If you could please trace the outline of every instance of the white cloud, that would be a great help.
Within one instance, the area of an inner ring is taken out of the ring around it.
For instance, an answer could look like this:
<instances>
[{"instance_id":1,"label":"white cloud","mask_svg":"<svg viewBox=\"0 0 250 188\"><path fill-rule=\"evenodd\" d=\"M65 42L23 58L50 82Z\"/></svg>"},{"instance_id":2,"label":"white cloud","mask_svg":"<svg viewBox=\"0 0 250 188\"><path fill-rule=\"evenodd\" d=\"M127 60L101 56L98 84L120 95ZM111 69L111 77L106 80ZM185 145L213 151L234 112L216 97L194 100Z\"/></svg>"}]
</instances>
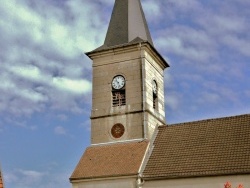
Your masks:
<instances>
[{"instance_id":1,"label":"white cloud","mask_svg":"<svg viewBox=\"0 0 250 188\"><path fill-rule=\"evenodd\" d=\"M178 9L184 10L186 11L191 9L192 10L198 7L199 7L199 1L195 0L184 1L182 0L169 0L168 3L173 5Z\"/></svg>"},{"instance_id":2,"label":"white cloud","mask_svg":"<svg viewBox=\"0 0 250 188\"><path fill-rule=\"evenodd\" d=\"M160 11L160 6L161 6L160 2L156 1L151 1L147 0L149 1L142 2L143 9L145 13L146 18L147 16L147 21L150 22L156 22L160 20L158 19L162 14L161 9Z\"/></svg>"},{"instance_id":3,"label":"white cloud","mask_svg":"<svg viewBox=\"0 0 250 188\"><path fill-rule=\"evenodd\" d=\"M41 181L46 174L44 172L40 172L32 170L29 170L17 169L10 173L6 173L5 179L6 183L11 183L15 182L17 186L22 187L29 187L40 182L41 184Z\"/></svg>"},{"instance_id":4,"label":"white cloud","mask_svg":"<svg viewBox=\"0 0 250 188\"><path fill-rule=\"evenodd\" d=\"M222 35L226 33L240 33L246 29L247 21L246 19L236 14L226 15L223 14L223 12L217 13L219 12L214 12L210 10L208 10L203 13L207 16L203 17L198 17L197 19L197 23L199 24L213 35ZM213 25L213 27L210 26Z\"/></svg>"},{"instance_id":5,"label":"white cloud","mask_svg":"<svg viewBox=\"0 0 250 188\"><path fill-rule=\"evenodd\" d=\"M182 38L174 37L166 37L168 38L163 37L165 38L159 38L156 40L157 46L158 46L163 49L165 49L170 53L172 53L179 56L182 56L188 60L194 60L202 62L207 60L208 59L209 59L212 54L210 53L212 52L207 49L201 48L197 46L193 45L189 45L185 44L185 42ZM198 39L197 42L198 44Z\"/></svg>"},{"instance_id":6,"label":"white cloud","mask_svg":"<svg viewBox=\"0 0 250 188\"><path fill-rule=\"evenodd\" d=\"M204 104L207 100L208 104L214 103L217 104L220 102L222 105L226 100L226 102L236 106L241 105L240 99L243 94L244 90L241 91L237 90L236 89L231 82L222 83L211 81L207 81L203 83L204 88L205 88L202 94L202 97Z\"/></svg>"},{"instance_id":7,"label":"white cloud","mask_svg":"<svg viewBox=\"0 0 250 188\"><path fill-rule=\"evenodd\" d=\"M97 0L97 2L101 2L106 4L104 5L112 6L113 7L115 0Z\"/></svg>"},{"instance_id":8,"label":"white cloud","mask_svg":"<svg viewBox=\"0 0 250 188\"><path fill-rule=\"evenodd\" d=\"M9 75L4 74L2 75L0 75L0 79L4 81L0 84L0 89L3 90L11 90L15 88L16 86L14 82L7 76Z\"/></svg>"},{"instance_id":9,"label":"white cloud","mask_svg":"<svg viewBox=\"0 0 250 188\"><path fill-rule=\"evenodd\" d=\"M37 171L29 170L25 170L19 169L18 172L25 177L29 178L27 179L37 180L42 178L45 174Z\"/></svg>"},{"instance_id":10,"label":"white cloud","mask_svg":"<svg viewBox=\"0 0 250 188\"><path fill-rule=\"evenodd\" d=\"M82 94L90 91L92 87L91 83L89 81L85 80L72 80L67 78L59 77L61 78L55 77L57 78L53 78L53 85L57 88L61 90L70 92L78 94Z\"/></svg>"},{"instance_id":11,"label":"white cloud","mask_svg":"<svg viewBox=\"0 0 250 188\"><path fill-rule=\"evenodd\" d=\"M201 96L196 100L203 105L209 104L209 105L218 103L221 99L221 97L217 94L219 93L208 92L204 91L206 92L202 92Z\"/></svg>"},{"instance_id":12,"label":"white cloud","mask_svg":"<svg viewBox=\"0 0 250 188\"><path fill-rule=\"evenodd\" d=\"M66 133L66 132L65 128L61 126L57 126L57 128L56 126L54 130L55 134L61 135L65 135Z\"/></svg>"},{"instance_id":13,"label":"white cloud","mask_svg":"<svg viewBox=\"0 0 250 188\"><path fill-rule=\"evenodd\" d=\"M85 120L87 121L81 123L80 126L81 127L85 130L87 130L90 134L91 130L91 123L90 119Z\"/></svg>"},{"instance_id":14,"label":"white cloud","mask_svg":"<svg viewBox=\"0 0 250 188\"><path fill-rule=\"evenodd\" d=\"M19 91L19 93L18 93L20 97L26 98L27 100L31 100L31 101L36 103L37 102L43 102L48 100L48 98L37 92L30 90L21 90L23 91Z\"/></svg>"},{"instance_id":15,"label":"white cloud","mask_svg":"<svg viewBox=\"0 0 250 188\"><path fill-rule=\"evenodd\" d=\"M191 62L208 63L214 58L218 56L216 49L218 47L216 42L205 30L201 29L192 28L192 26L176 25L169 28L162 29L158 34L158 38L155 41L155 45L166 52L183 58L187 61Z\"/></svg>"},{"instance_id":16,"label":"white cloud","mask_svg":"<svg viewBox=\"0 0 250 188\"><path fill-rule=\"evenodd\" d=\"M57 115L57 118L62 121L64 121L68 120L68 116L64 114L61 114Z\"/></svg>"},{"instance_id":17,"label":"white cloud","mask_svg":"<svg viewBox=\"0 0 250 188\"><path fill-rule=\"evenodd\" d=\"M168 107L173 111L174 111L178 110L180 105L181 99L179 94L177 93L169 92L168 91L166 95L165 93L165 103L167 107Z\"/></svg>"},{"instance_id":18,"label":"white cloud","mask_svg":"<svg viewBox=\"0 0 250 188\"><path fill-rule=\"evenodd\" d=\"M233 35L224 35L226 36L222 37L222 41L228 46L241 53L241 54L249 57L250 55L250 38L249 40Z\"/></svg>"},{"instance_id":19,"label":"white cloud","mask_svg":"<svg viewBox=\"0 0 250 188\"><path fill-rule=\"evenodd\" d=\"M56 187L67 188L71 185L70 184L67 180L70 174L65 172L61 173L61 172L55 174L54 169L55 171L55 166L53 166L53 168L46 171L28 170L20 169L16 169L10 172L5 172L4 180L7 185L11 185L16 187L35 188L33 187L40 188L54 188Z\"/></svg>"},{"instance_id":20,"label":"white cloud","mask_svg":"<svg viewBox=\"0 0 250 188\"><path fill-rule=\"evenodd\" d=\"M13 66L9 67L10 71L11 72L18 76L23 77L25 79L36 81L39 81L44 79L44 77L41 73L41 72L38 68L38 67L32 65L24 66L26 65L22 66L18 65L20 66Z\"/></svg>"},{"instance_id":21,"label":"white cloud","mask_svg":"<svg viewBox=\"0 0 250 188\"><path fill-rule=\"evenodd\" d=\"M214 16L213 20L214 18L215 27L217 27L217 29L222 29L224 33L225 32L237 32L241 31L245 29L246 21L240 17L234 16L236 15L230 16L224 16L226 17L219 15L221 16Z\"/></svg>"}]
</instances>

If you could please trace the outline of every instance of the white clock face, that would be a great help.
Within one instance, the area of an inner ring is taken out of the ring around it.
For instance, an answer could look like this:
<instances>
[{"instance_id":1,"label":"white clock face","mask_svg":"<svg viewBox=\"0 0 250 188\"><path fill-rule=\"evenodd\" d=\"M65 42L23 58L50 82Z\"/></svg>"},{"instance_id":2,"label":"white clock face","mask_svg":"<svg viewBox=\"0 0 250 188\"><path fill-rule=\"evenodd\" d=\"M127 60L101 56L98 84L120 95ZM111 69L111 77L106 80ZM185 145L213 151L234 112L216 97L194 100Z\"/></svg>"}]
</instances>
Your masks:
<instances>
[{"instance_id":1,"label":"white clock face","mask_svg":"<svg viewBox=\"0 0 250 188\"><path fill-rule=\"evenodd\" d=\"M157 85L156 81L153 81L153 93L156 94L157 94Z\"/></svg>"},{"instance_id":2,"label":"white clock face","mask_svg":"<svg viewBox=\"0 0 250 188\"><path fill-rule=\"evenodd\" d=\"M123 76L119 75L117 76L115 76L112 82L112 87L115 89L120 89L124 87L125 83L125 78Z\"/></svg>"}]
</instances>

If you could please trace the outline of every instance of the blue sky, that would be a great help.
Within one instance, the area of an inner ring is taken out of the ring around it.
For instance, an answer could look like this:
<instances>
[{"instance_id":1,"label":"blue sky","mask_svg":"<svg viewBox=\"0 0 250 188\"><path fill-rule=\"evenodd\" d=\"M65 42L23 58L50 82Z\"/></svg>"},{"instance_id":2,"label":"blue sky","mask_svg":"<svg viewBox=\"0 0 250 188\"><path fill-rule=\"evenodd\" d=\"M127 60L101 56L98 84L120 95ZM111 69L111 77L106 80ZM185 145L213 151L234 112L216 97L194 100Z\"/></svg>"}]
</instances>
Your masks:
<instances>
[{"instance_id":1,"label":"blue sky","mask_svg":"<svg viewBox=\"0 0 250 188\"><path fill-rule=\"evenodd\" d=\"M0 3L0 80L0 162L4 177L6 187L19 188L53 188L57 187L66 188L70 187L68 179L86 147L90 144L90 118L92 88L91 81L91 61L83 54L103 44L113 6L115 0L46 0L42 1L28 0L7 0ZM250 113L250 26L249 22L250 14L250 0L208 0L142 0L142 2L155 47L169 63L171 67L165 71L165 97L166 119L169 124L190 121Z\"/></svg>"}]
</instances>

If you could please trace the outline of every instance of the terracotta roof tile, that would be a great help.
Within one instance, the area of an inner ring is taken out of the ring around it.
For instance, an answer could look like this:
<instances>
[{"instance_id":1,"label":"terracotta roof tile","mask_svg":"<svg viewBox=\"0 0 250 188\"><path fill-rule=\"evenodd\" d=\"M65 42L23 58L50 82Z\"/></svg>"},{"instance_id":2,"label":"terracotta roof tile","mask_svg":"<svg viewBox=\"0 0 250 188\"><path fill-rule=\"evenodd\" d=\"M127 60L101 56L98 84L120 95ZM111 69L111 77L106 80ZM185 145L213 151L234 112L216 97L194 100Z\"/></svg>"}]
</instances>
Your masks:
<instances>
[{"instance_id":1,"label":"terracotta roof tile","mask_svg":"<svg viewBox=\"0 0 250 188\"><path fill-rule=\"evenodd\" d=\"M153 150L149 158L143 173L144 177L149 179L154 178L174 178L181 177L204 176L239 174L250 174L250 114L246 115L199 121L173 125L169 126L162 126L158 128L158 132L154 144Z\"/></svg>"},{"instance_id":2,"label":"terracotta roof tile","mask_svg":"<svg viewBox=\"0 0 250 188\"><path fill-rule=\"evenodd\" d=\"M117 143L116 144L102 145L92 146L87 148L79 162L70 178L70 180L97 178L105 177L118 176L133 175L138 174L139 169L146 151L148 145L148 141L143 141L139 142Z\"/></svg>"}]
</instances>

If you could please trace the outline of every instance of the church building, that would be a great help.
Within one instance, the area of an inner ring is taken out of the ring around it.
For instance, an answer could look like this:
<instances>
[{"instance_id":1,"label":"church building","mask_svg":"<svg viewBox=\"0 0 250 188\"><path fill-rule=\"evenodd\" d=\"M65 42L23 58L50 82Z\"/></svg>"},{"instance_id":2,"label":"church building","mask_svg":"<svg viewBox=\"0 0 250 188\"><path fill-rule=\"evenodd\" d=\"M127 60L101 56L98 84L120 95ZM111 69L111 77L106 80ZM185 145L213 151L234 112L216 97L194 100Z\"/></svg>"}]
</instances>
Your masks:
<instances>
[{"instance_id":1,"label":"church building","mask_svg":"<svg viewBox=\"0 0 250 188\"><path fill-rule=\"evenodd\" d=\"M93 86L91 120L91 144L85 151L70 178L73 188L202 188L223 188L225 182L229 181L234 185L243 184L245 188L250 187L250 114L191 122L172 125L168 125L165 120L164 97L164 70L169 67L168 63L155 48L147 24L140 0L115 0L115 3L104 44L96 49L85 54L93 61Z\"/></svg>"}]
</instances>

